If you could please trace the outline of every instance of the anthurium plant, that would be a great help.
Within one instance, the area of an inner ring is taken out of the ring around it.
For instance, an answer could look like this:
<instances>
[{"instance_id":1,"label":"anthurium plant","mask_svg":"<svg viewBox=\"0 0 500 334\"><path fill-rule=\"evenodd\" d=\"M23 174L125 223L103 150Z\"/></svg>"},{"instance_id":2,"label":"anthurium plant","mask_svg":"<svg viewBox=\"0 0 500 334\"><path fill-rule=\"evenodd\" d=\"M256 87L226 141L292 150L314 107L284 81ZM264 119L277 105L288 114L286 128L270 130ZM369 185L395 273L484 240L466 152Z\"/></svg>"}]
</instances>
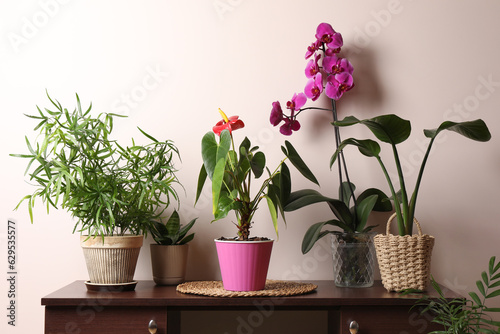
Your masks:
<instances>
[{"instance_id":1,"label":"anthurium plant","mask_svg":"<svg viewBox=\"0 0 500 334\"><path fill-rule=\"evenodd\" d=\"M391 178L386 167L380 155L381 147L376 140L349 138L341 142L337 150L331 158L331 165L337 160L342 150L347 146L356 146L362 155L375 158L378 162L388 183L392 196L397 217L397 222L399 235L411 235L419 189L424 171L431 149L436 138L440 133L446 130L458 133L465 137L476 141L485 142L492 137L484 121L480 119L472 121L456 122L446 121L440 124L437 128L423 131L425 136L430 140L421 164L412 195L406 187L406 182L398 152L397 145L403 142L411 135L411 122L392 114L374 117L370 119L360 120L353 116L349 116L340 121L335 121L335 125L341 127L362 124L366 126L380 142L389 144L392 151L397 172L400 190L397 190L395 182Z\"/></svg>"},{"instance_id":2,"label":"anthurium plant","mask_svg":"<svg viewBox=\"0 0 500 334\"><path fill-rule=\"evenodd\" d=\"M287 159L298 169L300 173L313 182L318 184L317 180L290 143L286 142L282 149L287 155L279 164L277 168L272 171L267 168L265 155L257 146L253 146L247 136L236 148L233 137L233 131L244 127L243 121L237 116L228 117L219 109L223 119L214 126L212 131L207 132L202 139L202 154L203 164L199 174L196 198L196 203L200 196L207 178L212 181L212 198L214 221L225 218L232 210L236 216L237 240L250 240L250 230L254 215L262 200L266 199L274 229L278 235L278 216L280 215L284 218L284 204L290 195L291 191L291 179L289 169L285 162ZM267 176L257 188L254 184L254 180L260 179L263 175ZM219 141L215 136L219 136Z\"/></svg>"},{"instance_id":3,"label":"anthurium plant","mask_svg":"<svg viewBox=\"0 0 500 334\"><path fill-rule=\"evenodd\" d=\"M305 56L308 60L305 70L307 81L303 92L295 93L290 101L286 103L287 114L283 112L279 100L273 103L269 122L275 126L280 125L280 133L288 136L301 128L297 116L307 110L324 110L332 112L333 122L338 120L336 103L343 95L354 87L353 66L346 58L340 56L343 45L342 35L334 30L330 24L321 22L316 29L315 40L307 49ZM342 150L339 150L338 170L339 188L338 199L325 196L313 189L305 189L293 192L285 206L285 211L293 211L318 202L326 202L336 218L312 224L304 236L301 249L304 254L310 251L317 241L330 233L338 233L338 231L322 230L326 227L337 227L342 229L344 233L367 233L376 226L367 226L367 221L372 211L392 211L392 205L386 194L376 188L370 188L357 195L355 191L356 187L350 180L347 165ZM325 95L331 101L331 109L305 106L308 100L315 101ZM339 128L334 122L335 149L338 149L341 139Z\"/></svg>"},{"instance_id":4,"label":"anthurium plant","mask_svg":"<svg viewBox=\"0 0 500 334\"><path fill-rule=\"evenodd\" d=\"M41 199L49 211L49 207L66 209L77 220L74 230L91 235L108 236L130 234L146 234L152 221L160 216L173 200L178 201L177 193L174 186L179 183L175 173L174 158L179 156L178 149L171 140L159 141L140 129L141 133L151 142L146 145L138 145L132 140L132 146L123 146L111 138L114 117L119 115L103 113L93 117L91 111L92 105L83 110L79 98L76 94L77 106L73 111L69 111L47 94L53 108L38 109L38 114L26 116L38 122L34 130L39 132L36 141L30 141L26 136L27 154L11 154L11 156L27 159L28 163L25 173L36 188L33 193L25 196L15 208L19 208L22 202L27 202L31 220L33 223L33 209L37 198Z\"/></svg>"}]
</instances>

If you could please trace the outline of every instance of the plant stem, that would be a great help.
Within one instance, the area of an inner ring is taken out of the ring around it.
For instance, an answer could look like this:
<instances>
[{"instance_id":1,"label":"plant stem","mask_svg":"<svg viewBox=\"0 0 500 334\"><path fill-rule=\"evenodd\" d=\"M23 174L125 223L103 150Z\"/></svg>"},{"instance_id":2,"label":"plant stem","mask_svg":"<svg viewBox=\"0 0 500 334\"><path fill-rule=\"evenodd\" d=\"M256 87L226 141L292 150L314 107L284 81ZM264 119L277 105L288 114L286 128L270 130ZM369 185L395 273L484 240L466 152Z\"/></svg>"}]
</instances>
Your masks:
<instances>
[{"instance_id":1,"label":"plant stem","mask_svg":"<svg viewBox=\"0 0 500 334\"><path fill-rule=\"evenodd\" d=\"M379 156L375 156L380 165L382 169L388 183L394 202L395 212L396 210L398 229L401 235L402 235L401 231L404 231L404 225L401 212L401 207L394 188L393 184L385 166Z\"/></svg>"},{"instance_id":2,"label":"plant stem","mask_svg":"<svg viewBox=\"0 0 500 334\"><path fill-rule=\"evenodd\" d=\"M341 196L342 200L346 200L349 201L349 199L345 199L344 188L343 186L342 168L344 169L346 179L352 195L353 201L355 207L357 205L356 198L349 176L345 158L342 150L340 150L339 153L338 165L339 171L339 177ZM339 127L334 123L338 121L336 106L336 101L333 99L331 99L334 130L335 136L335 141L337 152L341 141L340 132ZM356 215L356 210L353 211L355 216L354 222L357 222Z\"/></svg>"},{"instance_id":3,"label":"plant stem","mask_svg":"<svg viewBox=\"0 0 500 334\"><path fill-rule=\"evenodd\" d=\"M403 230L399 229L400 235L412 235L412 230L413 220L409 221L409 214L408 199L404 180L404 176L402 170L400 161L396 146L395 144L392 144L393 152L398 174L400 184L402 211L402 218L400 214L398 214L398 227L404 226ZM399 221L401 217L403 222L399 222Z\"/></svg>"},{"instance_id":4,"label":"plant stem","mask_svg":"<svg viewBox=\"0 0 500 334\"><path fill-rule=\"evenodd\" d=\"M413 221L414 216L415 212L416 202L419 188L428 157L430 153L431 148L433 144L435 138L436 137L432 138L429 144L422 162L421 165L415 186L409 206L410 211L409 214L409 218Z\"/></svg>"}]
</instances>

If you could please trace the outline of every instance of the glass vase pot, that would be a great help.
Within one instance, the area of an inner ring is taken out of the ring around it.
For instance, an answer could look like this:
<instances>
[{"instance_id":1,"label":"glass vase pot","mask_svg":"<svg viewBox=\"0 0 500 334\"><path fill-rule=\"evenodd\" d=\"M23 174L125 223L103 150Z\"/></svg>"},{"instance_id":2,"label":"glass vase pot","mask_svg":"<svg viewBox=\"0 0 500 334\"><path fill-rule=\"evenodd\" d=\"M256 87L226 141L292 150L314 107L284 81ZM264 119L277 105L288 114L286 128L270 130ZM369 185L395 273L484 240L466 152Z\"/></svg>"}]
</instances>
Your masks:
<instances>
[{"instance_id":1,"label":"glass vase pot","mask_svg":"<svg viewBox=\"0 0 500 334\"><path fill-rule=\"evenodd\" d=\"M375 249L373 239L376 233L372 232L366 233L349 233L337 232L332 234L333 268L335 285L339 287L369 287L373 285L374 277L375 255Z\"/></svg>"}]
</instances>

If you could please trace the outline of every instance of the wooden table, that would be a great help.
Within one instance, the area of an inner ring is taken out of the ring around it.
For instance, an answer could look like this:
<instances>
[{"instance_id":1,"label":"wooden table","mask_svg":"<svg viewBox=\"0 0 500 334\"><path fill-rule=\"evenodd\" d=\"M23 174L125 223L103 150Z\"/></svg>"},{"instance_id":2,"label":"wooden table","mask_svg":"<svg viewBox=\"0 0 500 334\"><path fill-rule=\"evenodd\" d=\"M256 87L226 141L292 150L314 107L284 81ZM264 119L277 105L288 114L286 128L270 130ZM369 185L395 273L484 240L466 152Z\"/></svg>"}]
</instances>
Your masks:
<instances>
[{"instance_id":1,"label":"wooden table","mask_svg":"<svg viewBox=\"0 0 500 334\"><path fill-rule=\"evenodd\" d=\"M437 327L431 326L429 317L419 315L418 310L409 311L419 296L412 295L404 296L400 294L387 292L377 280L372 288L338 288L330 281L308 281L319 286L316 291L305 295L286 297L228 298L210 297L178 293L173 286L156 286L153 281L139 281L134 291L122 292L88 292L83 281L76 281L42 298L41 302L45 307L45 333L98 334L102 333L111 334L115 333L140 334L148 333L148 325L152 319L157 323L158 329L157 334L174 334L181 333L181 311L218 310L253 310L259 312L271 312L275 310L322 310L328 313L328 333L349 334L348 325L352 320L358 321L361 334L397 334L426 333ZM460 297L449 290L445 297L450 298ZM437 296L433 291L428 291L430 295Z\"/></svg>"}]
</instances>

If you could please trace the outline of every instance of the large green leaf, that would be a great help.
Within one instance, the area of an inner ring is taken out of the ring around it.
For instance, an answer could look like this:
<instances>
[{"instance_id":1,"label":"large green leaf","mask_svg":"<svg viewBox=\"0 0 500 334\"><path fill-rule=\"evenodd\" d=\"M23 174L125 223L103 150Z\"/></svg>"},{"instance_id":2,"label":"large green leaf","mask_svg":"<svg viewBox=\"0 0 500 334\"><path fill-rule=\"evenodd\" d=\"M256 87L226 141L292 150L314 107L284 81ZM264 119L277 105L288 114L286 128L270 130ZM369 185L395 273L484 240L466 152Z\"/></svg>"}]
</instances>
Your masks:
<instances>
[{"instance_id":1,"label":"large green leaf","mask_svg":"<svg viewBox=\"0 0 500 334\"><path fill-rule=\"evenodd\" d=\"M330 167L331 169L339 154L346 146L350 145L357 146L359 151L364 155L368 157L375 157L379 156L381 150L380 145L376 142L372 140L368 139L364 140L360 140L353 138L348 138L340 143L339 148L334 153L331 158L330 163Z\"/></svg>"},{"instance_id":2,"label":"large green leaf","mask_svg":"<svg viewBox=\"0 0 500 334\"><path fill-rule=\"evenodd\" d=\"M259 178L263 173L265 168L266 160L264 153L263 153L259 151L254 154L251 159L250 164L253 173L255 177L255 178Z\"/></svg>"},{"instance_id":3,"label":"large green leaf","mask_svg":"<svg viewBox=\"0 0 500 334\"><path fill-rule=\"evenodd\" d=\"M356 188L356 186L351 182L343 182L341 186L339 186L339 199L345 203L348 207L350 205L350 201Z\"/></svg>"},{"instance_id":4,"label":"large green leaf","mask_svg":"<svg viewBox=\"0 0 500 334\"><path fill-rule=\"evenodd\" d=\"M401 118L393 114L374 117L370 119L360 120L353 116L349 116L340 121L335 122L335 125L340 126L348 126L356 124L363 124L368 127L377 138L383 142L394 144L398 144L405 141L409 136L411 132L411 125L410 121Z\"/></svg>"},{"instance_id":5,"label":"large green leaf","mask_svg":"<svg viewBox=\"0 0 500 334\"><path fill-rule=\"evenodd\" d=\"M279 195L283 207L283 204L288 202L291 192L291 180L290 171L287 165L283 162L281 166L281 170L279 174L279 187L280 191Z\"/></svg>"},{"instance_id":6,"label":"large green leaf","mask_svg":"<svg viewBox=\"0 0 500 334\"><path fill-rule=\"evenodd\" d=\"M228 215L230 211L235 210L237 210L241 208L241 202L237 201L234 201L230 195L226 192L222 193L218 201L218 205L214 211L214 221L224 218Z\"/></svg>"},{"instance_id":7,"label":"large green leaf","mask_svg":"<svg viewBox=\"0 0 500 334\"><path fill-rule=\"evenodd\" d=\"M325 221L327 222L322 222L316 223L309 227L305 234L303 238L302 245L301 249L303 254L305 254L309 252L317 241L329 233L328 231L324 231L324 232L321 231L324 226L328 224L333 225L331 221Z\"/></svg>"},{"instance_id":8,"label":"large green leaf","mask_svg":"<svg viewBox=\"0 0 500 334\"><path fill-rule=\"evenodd\" d=\"M207 132L202 139L202 157L206 172L209 178L213 180L213 174L216 166L220 159L226 159L230 146L231 141L231 137L228 130L221 131L220 140L221 142L217 143L214 132Z\"/></svg>"},{"instance_id":9,"label":"large green leaf","mask_svg":"<svg viewBox=\"0 0 500 334\"><path fill-rule=\"evenodd\" d=\"M378 189L374 188L369 188L362 192L358 197L358 201L361 201L368 197L373 195L377 195L377 200L374 207L373 206L373 211L383 212L387 212L392 210L392 204L389 198L385 193Z\"/></svg>"},{"instance_id":10,"label":"large green leaf","mask_svg":"<svg viewBox=\"0 0 500 334\"><path fill-rule=\"evenodd\" d=\"M366 225L368 218L374 207L377 201L378 197L377 195L371 195L358 202L356 208L357 218L357 222L356 231L361 233L364 229Z\"/></svg>"},{"instance_id":11,"label":"large green leaf","mask_svg":"<svg viewBox=\"0 0 500 334\"><path fill-rule=\"evenodd\" d=\"M319 193L318 191L310 189L305 189L297 191L291 193L284 207L285 211L290 212L288 211L293 211L312 204L322 202L328 202L333 200L332 198L326 197Z\"/></svg>"},{"instance_id":12,"label":"large green leaf","mask_svg":"<svg viewBox=\"0 0 500 334\"><path fill-rule=\"evenodd\" d=\"M453 131L462 135L470 139L483 142L489 141L491 139L491 135L488 128L482 119L478 119L478 120L462 122L459 123L448 121L443 122L437 129L428 130L424 130L424 135L429 138L435 138L441 131L446 130Z\"/></svg>"},{"instance_id":13,"label":"large green leaf","mask_svg":"<svg viewBox=\"0 0 500 334\"><path fill-rule=\"evenodd\" d=\"M286 150L283 146L282 150L291 162L303 176L315 184L319 185L319 183L315 176L302 159L296 150L293 146L289 141L285 141Z\"/></svg>"}]
</instances>

